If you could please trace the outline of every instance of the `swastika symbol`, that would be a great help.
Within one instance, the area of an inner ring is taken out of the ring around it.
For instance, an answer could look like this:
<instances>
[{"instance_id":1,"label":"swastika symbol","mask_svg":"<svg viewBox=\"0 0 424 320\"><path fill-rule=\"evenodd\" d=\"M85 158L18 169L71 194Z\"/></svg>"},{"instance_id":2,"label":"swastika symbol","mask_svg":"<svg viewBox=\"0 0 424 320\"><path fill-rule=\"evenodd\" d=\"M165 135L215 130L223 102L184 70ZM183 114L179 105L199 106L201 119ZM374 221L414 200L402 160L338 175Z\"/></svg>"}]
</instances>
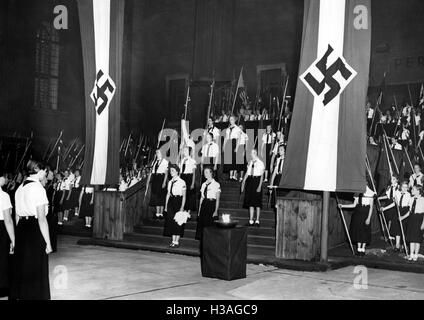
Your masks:
<instances>
[{"instance_id":1,"label":"swastika symbol","mask_svg":"<svg viewBox=\"0 0 424 320\"><path fill-rule=\"evenodd\" d=\"M116 88L114 83L112 79L105 74L106 79L100 87L99 84L101 80L104 75L103 71L99 70L96 77L95 87L94 87L92 92L91 97L97 110L99 116L107 106L112 98L114 94ZM100 98L102 104L98 105Z\"/></svg>"},{"instance_id":2,"label":"swastika symbol","mask_svg":"<svg viewBox=\"0 0 424 320\"><path fill-rule=\"evenodd\" d=\"M338 71L347 82L351 80L353 73L349 68L350 68L339 56L336 61L327 68L327 62L329 57L334 50L329 44L327 51L319 61L315 63L315 66L320 72L324 77L322 81L318 81L312 74L311 72L307 72L303 78L312 90L314 90L316 95L320 95L328 84L329 90L324 94L324 98L323 102L324 106L330 102L341 93L341 84L333 77Z\"/></svg>"}]
</instances>

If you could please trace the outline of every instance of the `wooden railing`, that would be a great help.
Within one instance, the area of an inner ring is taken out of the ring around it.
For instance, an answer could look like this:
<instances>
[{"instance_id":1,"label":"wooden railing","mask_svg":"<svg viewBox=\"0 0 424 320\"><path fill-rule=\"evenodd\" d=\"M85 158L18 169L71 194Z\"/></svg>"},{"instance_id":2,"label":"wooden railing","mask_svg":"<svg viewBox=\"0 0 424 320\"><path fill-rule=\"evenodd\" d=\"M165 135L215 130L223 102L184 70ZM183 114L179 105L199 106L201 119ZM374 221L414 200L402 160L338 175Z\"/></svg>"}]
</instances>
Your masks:
<instances>
[{"instance_id":1,"label":"wooden railing","mask_svg":"<svg viewBox=\"0 0 424 320\"><path fill-rule=\"evenodd\" d=\"M133 231L135 225L142 223L143 219L148 215L148 208L146 204L148 204L148 194L145 203L143 203L146 185L146 180L143 180L123 192L113 191L96 191L94 201L93 237L97 238L113 240L123 240L124 234Z\"/></svg>"}]
</instances>

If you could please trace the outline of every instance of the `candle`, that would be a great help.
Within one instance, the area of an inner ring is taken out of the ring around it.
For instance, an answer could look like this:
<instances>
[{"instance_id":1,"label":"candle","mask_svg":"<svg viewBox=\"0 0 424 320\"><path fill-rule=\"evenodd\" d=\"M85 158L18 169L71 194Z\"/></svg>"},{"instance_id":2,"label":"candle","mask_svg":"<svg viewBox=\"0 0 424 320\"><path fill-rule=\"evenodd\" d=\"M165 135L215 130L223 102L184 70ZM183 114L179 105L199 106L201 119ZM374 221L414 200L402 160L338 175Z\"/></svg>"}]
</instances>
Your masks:
<instances>
[{"instance_id":1,"label":"candle","mask_svg":"<svg viewBox=\"0 0 424 320\"><path fill-rule=\"evenodd\" d=\"M222 221L225 223L230 223L230 214L222 214Z\"/></svg>"}]
</instances>

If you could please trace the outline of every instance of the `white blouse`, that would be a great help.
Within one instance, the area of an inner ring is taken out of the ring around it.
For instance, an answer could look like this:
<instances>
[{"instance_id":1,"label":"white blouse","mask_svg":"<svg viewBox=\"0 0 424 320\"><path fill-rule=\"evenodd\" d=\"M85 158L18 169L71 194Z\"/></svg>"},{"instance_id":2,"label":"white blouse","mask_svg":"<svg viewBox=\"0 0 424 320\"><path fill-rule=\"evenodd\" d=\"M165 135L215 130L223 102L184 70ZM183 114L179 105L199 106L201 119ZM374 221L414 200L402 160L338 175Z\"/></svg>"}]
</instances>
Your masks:
<instances>
[{"instance_id":1,"label":"white blouse","mask_svg":"<svg viewBox=\"0 0 424 320\"><path fill-rule=\"evenodd\" d=\"M262 176L263 172L264 174L265 168L264 163L259 159L258 159L254 161L252 160L250 161L247 168L247 174L249 175L258 176ZM253 167L253 175L252 172L252 165Z\"/></svg>"},{"instance_id":2,"label":"white blouse","mask_svg":"<svg viewBox=\"0 0 424 320\"><path fill-rule=\"evenodd\" d=\"M248 140L248 135L244 132L242 131L240 135L240 137L239 144L242 145L246 145L246 144Z\"/></svg>"},{"instance_id":3,"label":"white blouse","mask_svg":"<svg viewBox=\"0 0 424 320\"><path fill-rule=\"evenodd\" d=\"M263 144L272 144L273 140L275 139L276 135L274 132L268 133L265 132L262 137L262 140Z\"/></svg>"},{"instance_id":4,"label":"white blouse","mask_svg":"<svg viewBox=\"0 0 424 320\"><path fill-rule=\"evenodd\" d=\"M187 157L181 160L180 166L181 174L192 174L194 170L195 170L197 165L195 160L194 159L190 157ZM184 163L185 164L185 168L184 172L182 171L183 167Z\"/></svg>"},{"instance_id":5,"label":"white blouse","mask_svg":"<svg viewBox=\"0 0 424 320\"><path fill-rule=\"evenodd\" d=\"M415 211L411 213L413 214L416 213L423 214L424 212L424 197L418 197L420 198L416 198L416 200ZM411 205L410 205L412 208L413 202L415 198L412 198L411 201Z\"/></svg>"},{"instance_id":6,"label":"white blouse","mask_svg":"<svg viewBox=\"0 0 424 320\"><path fill-rule=\"evenodd\" d=\"M212 133L213 137L213 138L215 141L219 138L220 134L220 130L216 127L215 126L212 128L209 127L207 130L208 133Z\"/></svg>"},{"instance_id":7,"label":"white blouse","mask_svg":"<svg viewBox=\"0 0 424 320\"><path fill-rule=\"evenodd\" d=\"M4 214L3 212L7 210L12 209L12 206L9 194L0 189L0 221L4 220Z\"/></svg>"},{"instance_id":8,"label":"white blouse","mask_svg":"<svg viewBox=\"0 0 424 320\"><path fill-rule=\"evenodd\" d=\"M16 210L16 214L21 217L33 216L37 218L37 207L44 206L45 214L46 216L48 213L48 206L49 202L46 193L45 189L39 181L29 177L26 181L33 181L25 185L21 184L17 190L15 196Z\"/></svg>"},{"instance_id":9,"label":"white blouse","mask_svg":"<svg viewBox=\"0 0 424 320\"><path fill-rule=\"evenodd\" d=\"M79 188L80 186L80 184L81 176L79 176L75 178L74 183L74 188Z\"/></svg>"},{"instance_id":10,"label":"white blouse","mask_svg":"<svg viewBox=\"0 0 424 320\"><path fill-rule=\"evenodd\" d=\"M155 160L154 164L153 162L153 168L152 166L153 173L160 174L165 174L166 170L167 171L169 164L167 160L165 159L161 159L163 160ZM156 164L159 163L158 169L156 171Z\"/></svg>"},{"instance_id":11,"label":"white blouse","mask_svg":"<svg viewBox=\"0 0 424 320\"><path fill-rule=\"evenodd\" d=\"M400 192L395 196L396 202L400 208L405 207L412 205L411 199L413 199L410 193L409 192L403 193ZM402 198L402 202L401 200Z\"/></svg>"},{"instance_id":12,"label":"white blouse","mask_svg":"<svg viewBox=\"0 0 424 320\"><path fill-rule=\"evenodd\" d=\"M220 184L213 179L212 180L210 183L206 181L203 183L200 190L202 198L203 198L205 193L205 189L207 188L207 195L206 193L207 199L217 199L217 195L221 192Z\"/></svg>"},{"instance_id":13,"label":"white blouse","mask_svg":"<svg viewBox=\"0 0 424 320\"><path fill-rule=\"evenodd\" d=\"M414 174L411 175L409 181L409 185L412 187L414 184L414 180L416 180L417 185L423 185L423 180L422 182L423 176L422 172L421 174L420 172L418 175L414 173Z\"/></svg>"},{"instance_id":14,"label":"white blouse","mask_svg":"<svg viewBox=\"0 0 424 320\"><path fill-rule=\"evenodd\" d=\"M203 146L201 151L202 155L202 157L213 157L213 158L217 157L219 153L219 149L218 144L214 143L216 142L212 142L204 145Z\"/></svg>"},{"instance_id":15,"label":"white blouse","mask_svg":"<svg viewBox=\"0 0 424 320\"><path fill-rule=\"evenodd\" d=\"M236 124L232 129L230 127L226 129L226 139L239 139L240 135L242 131Z\"/></svg>"},{"instance_id":16,"label":"white blouse","mask_svg":"<svg viewBox=\"0 0 424 320\"><path fill-rule=\"evenodd\" d=\"M370 205L373 198L375 194L367 185L365 193L363 193L362 200L362 205L366 206ZM359 197L357 196L355 196L354 199L357 203L358 205L359 203Z\"/></svg>"},{"instance_id":17,"label":"white blouse","mask_svg":"<svg viewBox=\"0 0 424 320\"><path fill-rule=\"evenodd\" d=\"M184 180L179 177L174 179L173 179L168 182L168 193L171 195L178 196L182 196L184 191L186 190L186 184ZM171 191L171 187L172 185L172 189ZM172 194L171 192L172 190Z\"/></svg>"},{"instance_id":18,"label":"white blouse","mask_svg":"<svg viewBox=\"0 0 424 320\"><path fill-rule=\"evenodd\" d=\"M399 194L401 194L400 190L396 189L396 187L393 187L391 186L386 189L386 196L391 200L392 200L391 197L391 188L393 188L393 196L395 199L400 198Z\"/></svg>"}]
</instances>

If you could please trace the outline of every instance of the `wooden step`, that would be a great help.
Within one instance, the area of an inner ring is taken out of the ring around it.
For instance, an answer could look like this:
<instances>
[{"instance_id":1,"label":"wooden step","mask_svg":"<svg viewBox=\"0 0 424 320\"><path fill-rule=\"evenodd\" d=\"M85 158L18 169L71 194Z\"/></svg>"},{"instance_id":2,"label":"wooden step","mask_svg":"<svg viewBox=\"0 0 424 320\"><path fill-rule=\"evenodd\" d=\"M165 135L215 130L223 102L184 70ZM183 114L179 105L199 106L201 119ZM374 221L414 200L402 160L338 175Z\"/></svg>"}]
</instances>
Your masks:
<instances>
[{"instance_id":1,"label":"wooden step","mask_svg":"<svg viewBox=\"0 0 424 320\"><path fill-rule=\"evenodd\" d=\"M163 225L164 225L163 221L148 220L144 220L144 225L136 225L134 228L134 232L143 233L149 233L147 228L152 228L150 227L158 228L163 231ZM248 228L248 231L249 235L263 236L275 238L275 228L269 228L260 226L262 227L258 228L254 228L256 227ZM190 230L195 231L196 229L196 222L192 223L188 222L190 223L186 224L185 231L187 232Z\"/></svg>"},{"instance_id":2,"label":"wooden step","mask_svg":"<svg viewBox=\"0 0 424 320\"><path fill-rule=\"evenodd\" d=\"M275 246L275 235L268 236L264 235L253 234L252 231L255 231L261 228L248 228L248 245L253 244L271 246ZM159 226L138 226L132 234L149 235L163 235L163 227ZM188 238L193 239L195 238L196 230L194 229L190 229L186 228L184 234L184 238Z\"/></svg>"}]
</instances>

